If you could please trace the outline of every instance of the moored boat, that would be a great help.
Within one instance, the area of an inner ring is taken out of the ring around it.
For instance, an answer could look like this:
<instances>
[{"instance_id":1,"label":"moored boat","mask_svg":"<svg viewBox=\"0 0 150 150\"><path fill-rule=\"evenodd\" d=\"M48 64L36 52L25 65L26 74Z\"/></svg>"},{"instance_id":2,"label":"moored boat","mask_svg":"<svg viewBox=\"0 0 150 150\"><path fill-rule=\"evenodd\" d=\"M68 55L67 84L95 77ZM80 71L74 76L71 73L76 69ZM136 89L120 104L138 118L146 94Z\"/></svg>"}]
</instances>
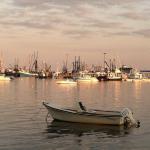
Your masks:
<instances>
[{"instance_id":1,"label":"moored boat","mask_svg":"<svg viewBox=\"0 0 150 150\"><path fill-rule=\"evenodd\" d=\"M108 79L107 80L107 75L99 74L101 75L97 76L98 81L107 81Z\"/></svg>"},{"instance_id":2,"label":"moored boat","mask_svg":"<svg viewBox=\"0 0 150 150\"><path fill-rule=\"evenodd\" d=\"M77 81L82 82L86 82L91 81L91 77L89 76L85 76L83 77L79 77L78 76Z\"/></svg>"},{"instance_id":3,"label":"moored boat","mask_svg":"<svg viewBox=\"0 0 150 150\"><path fill-rule=\"evenodd\" d=\"M77 82L71 79L65 79L61 80L55 82L58 84L77 84Z\"/></svg>"},{"instance_id":4,"label":"moored boat","mask_svg":"<svg viewBox=\"0 0 150 150\"><path fill-rule=\"evenodd\" d=\"M35 77L39 74L33 73L32 73L22 70L21 72L21 70L17 73L19 73L20 77Z\"/></svg>"},{"instance_id":5,"label":"moored boat","mask_svg":"<svg viewBox=\"0 0 150 150\"><path fill-rule=\"evenodd\" d=\"M122 81L122 77L120 76L118 76L111 74L107 77L107 81Z\"/></svg>"},{"instance_id":6,"label":"moored boat","mask_svg":"<svg viewBox=\"0 0 150 150\"><path fill-rule=\"evenodd\" d=\"M94 82L99 80L98 79L90 74L91 73L87 74L89 73L80 72L78 76L75 77L75 79L79 82L92 82L90 81Z\"/></svg>"},{"instance_id":7,"label":"moored boat","mask_svg":"<svg viewBox=\"0 0 150 150\"><path fill-rule=\"evenodd\" d=\"M133 117L131 110L130 110L127 108L126 108L121 111L114 111L96 110L86 110L86 108L81 104L83 103L79 102L80 110L69 109L65 108L67 109L60 108L45 102L43 102L43 105L47 108L49 113L50 113L54 120L57 120L71 122L85 123L98 124L118 125L122 125L128 123L134 125L132 124L136 124L136 122Z\"/></svg>"},{"instance_id":8,"label":"moored boat","mask_svg":"<svg viewBox=\"0 0 150 150\"><path fill-rule=\"evenodd\" d=\"M105 72L103 73L99 73L97 77L98 80L101 81L122 81L122 74L120 70L119 69L115 69L115 71L111 72L113 71L110 71L106 73Z\"/></svg>"}]
</instances>

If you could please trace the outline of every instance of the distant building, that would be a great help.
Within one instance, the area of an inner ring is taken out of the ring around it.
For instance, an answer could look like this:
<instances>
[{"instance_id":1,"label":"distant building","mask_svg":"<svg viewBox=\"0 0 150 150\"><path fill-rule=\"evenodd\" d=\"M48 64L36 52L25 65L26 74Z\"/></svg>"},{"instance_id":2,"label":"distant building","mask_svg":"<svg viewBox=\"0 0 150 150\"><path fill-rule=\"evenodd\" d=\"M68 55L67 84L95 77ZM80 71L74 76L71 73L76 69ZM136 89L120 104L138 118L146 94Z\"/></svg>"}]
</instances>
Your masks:
<instances>
[{"instance_id":1,"label":"distant building","mask_svg":"<svg viewBox=\"0 0 150 150\"><path fill-rule=\"evenodd\" d=\"M150 78L150 70L141 70L140 72L143 76L145 78Z\"/></svg>"}]
</instances>

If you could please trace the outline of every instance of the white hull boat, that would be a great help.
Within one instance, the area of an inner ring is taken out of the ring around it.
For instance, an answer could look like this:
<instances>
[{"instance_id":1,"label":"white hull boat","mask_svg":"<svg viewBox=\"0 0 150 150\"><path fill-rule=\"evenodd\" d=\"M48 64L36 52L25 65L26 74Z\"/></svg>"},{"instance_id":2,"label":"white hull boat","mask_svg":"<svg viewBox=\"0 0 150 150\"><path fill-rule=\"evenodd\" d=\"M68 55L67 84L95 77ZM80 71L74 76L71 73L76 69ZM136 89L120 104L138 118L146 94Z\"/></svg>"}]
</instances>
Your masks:
<instances>
[{"instance_id":1,"label":"white hull boat","mask_svg":"<svg viewBox=\"0 0 150 150\"><path fill-rule=\"evenodd\" d=\"M128 122L132 124L136 124L136 123L132 115L132 112L127 108L126 108L122 111L112 111L96 110L92 110L86 111L85 107L83 106L81 102L79 102L79 105L81 109L81 111L70 109L63 109L50 105L49 103L43 102L43 105L47 108L49 113L50 113L54 120L57 120L71 122L85 123L94 124L99 124L116 125L122 125L128 123Z\"/></svg>"},{"instance_id":2,"label":"white hull boat","mask_svg":"<svg viewBox=\"0 0 150 150\"><path fill-rule=\"evenodd\" d=\"M73 80L67 79L65 80L60 80L55 83L59 84L77 84L77 82Z\"/></svg>"},{"instance_id":3,"label":"white hull boat","mask_svg":"<svg viewBox=\"0 0 150 150\"><path fill-rule=\"evenodd\" d=\"M80 77L76 80L79 82L97 82L99 80L95 77Z\"/></svg>"},{"instance_id":4,"label":"white hull boat","mask_svg":"<svg viewBox=\"0 0 150 150\"><path fill-rule=\"evenodd\" d=\"M124 81L131 82L142 82L144 80L142 79L127 79Z\"/></svg>"},{"instance_id":5,"label":"white hull boat","mask_svg":"<svg viewBox=\"0 0 150 150\"><path fill-rule=\"evenodd\" d=\"M20 77L34 77L38 75L39 74L33 73L32 73L25 71L19 71Z\"/></svg>"},{"instance_id":6,"label":"white hull boat","mask_svg":"<svg viewBox=\"0 0 150 150\"><path fill-rule=\"evenodd\" d=\"M82 82L90 82L91 81L91 77L79 77L77 80L77 81Z\"/></svg>"}]
</instances>

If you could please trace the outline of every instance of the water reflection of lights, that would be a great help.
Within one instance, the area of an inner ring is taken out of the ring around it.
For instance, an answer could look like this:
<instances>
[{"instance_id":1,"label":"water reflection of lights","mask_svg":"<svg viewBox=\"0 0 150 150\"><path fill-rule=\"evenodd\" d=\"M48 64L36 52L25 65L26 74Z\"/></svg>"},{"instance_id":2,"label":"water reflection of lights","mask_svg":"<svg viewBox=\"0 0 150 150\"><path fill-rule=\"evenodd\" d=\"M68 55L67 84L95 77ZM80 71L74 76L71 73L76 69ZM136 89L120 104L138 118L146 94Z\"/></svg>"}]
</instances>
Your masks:
<instances>
[{"instance_id":1,"label":"water reflection of lights","mask_svg":"<svg viewBox=\"0 0 150 150\"><path fill-rule=\"evenodd\" d=\"M121 83L123 82L115 82L114 85L114 98L115 102L114 100L115 106L119 107L121 103L120 97L121 91Z\"/></svg>"},{"instance_id":2,"label":"water reflection of lights","mask_svg":"<svg viewBox=\"0 0 150 150\"><path fill-rule=\"evenodd\" d=\"M0 81L0 85L4 85L10 83L12 81Z\"/></svg>"},{"instance_id":3,"label":"water reflection of lights","mask_svg":"<svg viewBox=\"0 0 150 150\"><path fill-rule=\"evenodd\" d=\"M138 99L140 98L141 90L142 85L142 81L138 81L134 82L134 88L133 86L134 90L133 88L135 98Z\"/></svg>"},{"instance_id":4,"label":"water reflection of lights","mask_svg":"<svg viewBox=\"0 0 150 150\"><path fill-rule=\"evenodd\" d=\"M64 88L68 90L72 88L72 87L76 87L76 84L59 84L57 85L61 88Z\"/></svg>"}]
</instances>

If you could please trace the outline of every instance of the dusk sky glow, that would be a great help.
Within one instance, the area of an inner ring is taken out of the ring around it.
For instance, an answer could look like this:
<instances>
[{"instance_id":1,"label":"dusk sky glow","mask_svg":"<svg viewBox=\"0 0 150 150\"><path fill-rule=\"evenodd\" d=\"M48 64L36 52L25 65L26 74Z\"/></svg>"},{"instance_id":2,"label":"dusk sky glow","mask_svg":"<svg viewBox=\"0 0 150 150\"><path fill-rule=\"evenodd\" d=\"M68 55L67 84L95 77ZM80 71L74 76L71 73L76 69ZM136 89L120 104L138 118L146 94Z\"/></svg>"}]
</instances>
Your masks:
<instances>
[{"instance_id":1,"label":"dusk sky glow","mask_svg":"<svg viewBox=\"0 0 150 150\"><path fill-rule=\"evenodd\" d=\"M70 65L75 56L81 56L81 58L89 64L99 64L103 62L103 53L106 52L108 53L107 57L114 57L118 60L120 64L124 64L132 66L138 69L150 69L150 16L150 0L74 0L1 0L0 9L0 50L3 54L3 59L6 64L13 63L15 58L19 58L19 63L28 65L28 55L38 50L40 59L48 62L54 68L64 60L67 53L68 54Z\"/></svg>"}]
</instances>

